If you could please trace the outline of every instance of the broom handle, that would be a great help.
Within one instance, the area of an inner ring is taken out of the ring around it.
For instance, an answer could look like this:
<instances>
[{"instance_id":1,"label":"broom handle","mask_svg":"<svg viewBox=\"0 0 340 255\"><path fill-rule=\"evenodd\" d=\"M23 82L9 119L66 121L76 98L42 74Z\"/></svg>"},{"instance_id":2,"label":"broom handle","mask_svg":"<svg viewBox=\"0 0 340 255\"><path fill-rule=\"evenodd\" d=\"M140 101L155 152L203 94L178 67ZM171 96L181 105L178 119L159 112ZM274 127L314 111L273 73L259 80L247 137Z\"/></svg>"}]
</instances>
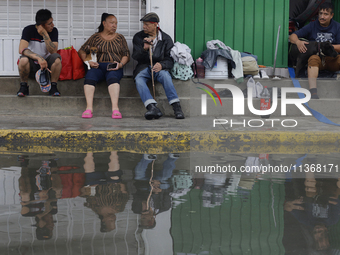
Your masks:
<instances>
[{"instance_id":1,"label":"broom handle","mask_svg":"<svg viewBox=\"0 0 340 255\"><path fill-rule=\"evenodd\" d=\"M273 76L275 76L276 61L277 57L278 46L279 42L280 30L281 25L279 25L278 30L276 44L275 52L274 61Z\"/></svg>"}]
</instances>

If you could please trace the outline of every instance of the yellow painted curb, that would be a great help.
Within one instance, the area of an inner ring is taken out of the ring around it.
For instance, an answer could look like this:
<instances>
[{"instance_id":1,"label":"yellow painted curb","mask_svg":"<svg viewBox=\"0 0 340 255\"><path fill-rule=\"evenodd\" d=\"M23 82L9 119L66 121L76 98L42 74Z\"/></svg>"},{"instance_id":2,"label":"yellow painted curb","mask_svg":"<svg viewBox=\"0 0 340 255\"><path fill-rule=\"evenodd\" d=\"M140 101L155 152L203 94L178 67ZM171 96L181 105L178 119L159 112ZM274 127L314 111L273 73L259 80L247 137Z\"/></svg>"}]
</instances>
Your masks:
<instances>
[{"instance_id":1,"label":"yellow painted curb","mask_svg":"<svg viewBox=\"0 0 340 255\"><path fill-rule=\"evenodd\" d=\"M0 152L14 151L43 152L51 151L74 152L99 151L114 151L112 150L142 153L157 153L203 151L210 153L218 152L229 153L269 153L273 154L278 153L284 154L305 153L336 153L340 152L339 145L340 137L340 133L334 132L290 132L276 131L240 132L216 131L103 131L57 131L35 130L0 130Z\"/></svg>"}]
</instances>

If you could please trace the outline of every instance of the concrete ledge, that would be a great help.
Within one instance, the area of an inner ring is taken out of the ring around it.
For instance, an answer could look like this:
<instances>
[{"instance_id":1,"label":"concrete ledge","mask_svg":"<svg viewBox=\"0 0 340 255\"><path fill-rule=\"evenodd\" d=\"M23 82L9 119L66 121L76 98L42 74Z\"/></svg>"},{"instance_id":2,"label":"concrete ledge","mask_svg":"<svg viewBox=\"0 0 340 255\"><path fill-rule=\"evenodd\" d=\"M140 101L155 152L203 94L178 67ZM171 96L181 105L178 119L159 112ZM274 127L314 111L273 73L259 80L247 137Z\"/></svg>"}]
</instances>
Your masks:
<instances>
[{"instance_id":1,"label":"concrete ledge","mask_svg":"<svg viewBox=\"0 0 340 255\"><path fill-rule=\"evenodd\" d=\"M112 150L125 151L144 153L150 153L204 151L213 153L217 152L238 153L268 153L273 154L277 153L288 154L340 152L339 144L340 140L340 132L279 132L272 131L262 132L247 132L203 131L53 131L31 130L0 130L0 152L13 151L26 151L31 152L36 150L43 151L66 151L73 152L96 151L108 151Z\"/></svg>"}]
</instances>

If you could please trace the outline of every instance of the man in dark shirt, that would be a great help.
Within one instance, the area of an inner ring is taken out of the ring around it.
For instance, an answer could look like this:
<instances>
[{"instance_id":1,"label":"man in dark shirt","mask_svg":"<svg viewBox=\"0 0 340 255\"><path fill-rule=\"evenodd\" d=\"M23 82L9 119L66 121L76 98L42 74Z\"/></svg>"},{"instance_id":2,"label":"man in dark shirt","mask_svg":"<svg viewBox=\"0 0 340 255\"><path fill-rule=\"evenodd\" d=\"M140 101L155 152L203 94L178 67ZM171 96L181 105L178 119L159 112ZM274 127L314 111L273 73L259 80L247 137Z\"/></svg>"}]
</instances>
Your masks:
<instances>
[{"instance_id":1,"label":"man in dark shirt","mask_svg":"<svg viewBox=\"0 0 340 255\"><path fill-rule=\"evenodd\" d=\"M144 104L148 111L145 113L145 118L149 120L153 119L157 119L161 117L162 113L156 105L157 103L152 96L148 87L147 86L147 82L151 80L153 72L156 81L159 81L163 86L166 95L170 105L172 105L176 119L184 119L184 115L181 109L180 103L169 72L173 66L174 62L170 55L171 48L173 47L173 42L170 36L158 28L159 18L156 13L151 12L145 15L141 20L143 23L143 30L135 34L133 38L133 54L132 56L138 63L134 71L134 76L137 89ZM153 66L151 70L150 55L150 47L152 52L152 60Z\"/></svg>"},{"instance_id":2,"label":"man in dark shirt","mask_svg":"<svg viewBox=\"0 0 340 255\"><path fill-rule=\"evenodd\" d=\"M61 70L61 56L57 53L58 47L58 30L54 27L52 13L46 9L41 9L36 14L36 23L25 27L23 30L19 46L19 52L21 56L18 62L19 75L21 80L20 85L20 89L17 93L17 96L22 97L29 94L29 91L27 83L29 77L34 79L36 74L39 69L43 70L48 69L51 73L51 87L48 93L53 96L61 96L57 88L57 83Z\"/></svg>"},{"instance_id":3,"label":"man in dark shirt","mask_svg":"<svg viewBox=\"0 0 340 255\"><path fill-rule=\"evenodd\" d=\"M319 16L318 20L310 23L301 29L290 35L289 39L291 43L296 44L300 52L304 53L307 49L305 45L309 43L305 41L299 40L299 38L304 38L310 41L314 41L321 42L329 41L333 44L334 48L337 52L340 52L340 24L332 19L334 15L334 7L332 3L324 3L320 5ZM320 70L328 70L334 72L340 70L340 58L339 54L336 58L329 57L325 57L324 61L317 55L312 55L308 61L308 78L310 91L313 99L318 99L317 90L317 86L316 81Z\"/></svg>"}]
</instances>

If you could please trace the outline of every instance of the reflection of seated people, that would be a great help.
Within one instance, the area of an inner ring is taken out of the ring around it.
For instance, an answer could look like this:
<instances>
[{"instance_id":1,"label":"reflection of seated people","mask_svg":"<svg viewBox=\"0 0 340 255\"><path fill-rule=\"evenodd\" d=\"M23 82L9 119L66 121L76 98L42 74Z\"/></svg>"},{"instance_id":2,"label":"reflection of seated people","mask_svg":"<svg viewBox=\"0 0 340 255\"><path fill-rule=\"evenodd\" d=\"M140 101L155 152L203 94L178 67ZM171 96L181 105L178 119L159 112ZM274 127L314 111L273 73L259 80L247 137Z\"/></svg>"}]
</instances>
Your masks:
<instances>
[{"instance_id":1,"label":"reflection of seated people","mask_svg":"<svg viewBox=\"0 0 340 255\"><path fill-rule=\"evenodd\" d=\"M170 184L173 171L175 168L175 161L179 158L178 154L174 154L170 153L167 159L163 162L163 166L162 170L154 169L150 187L150 182L152 171L148 166L152 161L157 159L156 155L145 154L141 160L137 165L135 169L135 180L134 184L137 190L133 197L132 209L134 213L141 214L140 227L146 229L155 227L156 223L155 218L157 214L169 210L171 207L171 200L170 193L172 190L171 184Z\"/></svg>"},{"instance_id":2,"label":"reflection of seated people","mask_svg":"<svg viewBox=\"0 0 340 255\"><path fill-rule=\"evenodd\" d=\"M119 160L117 152L111 152L109 158L108 162L106 158L94 157L93 153L89 152L84 159L84 166L86 178L85 184L86 186L81 189L82 196L86 198L85 206L91 208L94 212L98 214L101 221L101 232L109 232L115 229L116 213L123 212L129 197L126 186L121 180L122 172L120 168Z\"/></svg>"},{"instance_id":3,"label":"reflection of seated people","mask_svg":"<svg viewBox=\"0 0 340 255\"><path fill-rule=\"evenodd\" d=\"M52 238L54 224L52 215L57 213L57 199L61 198L62 185L61 183L60 176L56 173L57 169L56 163L54 160L42 162L42 166L37 170L28 168L28 160L23 158L21 163L22 167L21 177L19 179L19 185L22 209L21 210L22 216L29 217L35 217L36 223L36 234L38 240L44 240Z\"/></svg>"},{"instance_id":4,"label":"reflection of seated people","mask_svg":"<svg viewBox=\"0 0 340 255\"><path fill-rule=\"evenodd\" d=\"M300 223L301 223L298 230L293 230L292 233L299 233L305 238L302 241L306 242L307 249L312 250L330 250L330 244L328 234L328 228L338 222L340 217L340 205L338 197L340 193L340 182L336 179L315 179L313 174L307 173L305 179L293 179L291 183L286 183L286 200L283 208ZM291 221L294 219L286 215L285 218ZM293 228L298 226L292 227L292 223L288 228Z\"/></svg>"}]
</instances>

